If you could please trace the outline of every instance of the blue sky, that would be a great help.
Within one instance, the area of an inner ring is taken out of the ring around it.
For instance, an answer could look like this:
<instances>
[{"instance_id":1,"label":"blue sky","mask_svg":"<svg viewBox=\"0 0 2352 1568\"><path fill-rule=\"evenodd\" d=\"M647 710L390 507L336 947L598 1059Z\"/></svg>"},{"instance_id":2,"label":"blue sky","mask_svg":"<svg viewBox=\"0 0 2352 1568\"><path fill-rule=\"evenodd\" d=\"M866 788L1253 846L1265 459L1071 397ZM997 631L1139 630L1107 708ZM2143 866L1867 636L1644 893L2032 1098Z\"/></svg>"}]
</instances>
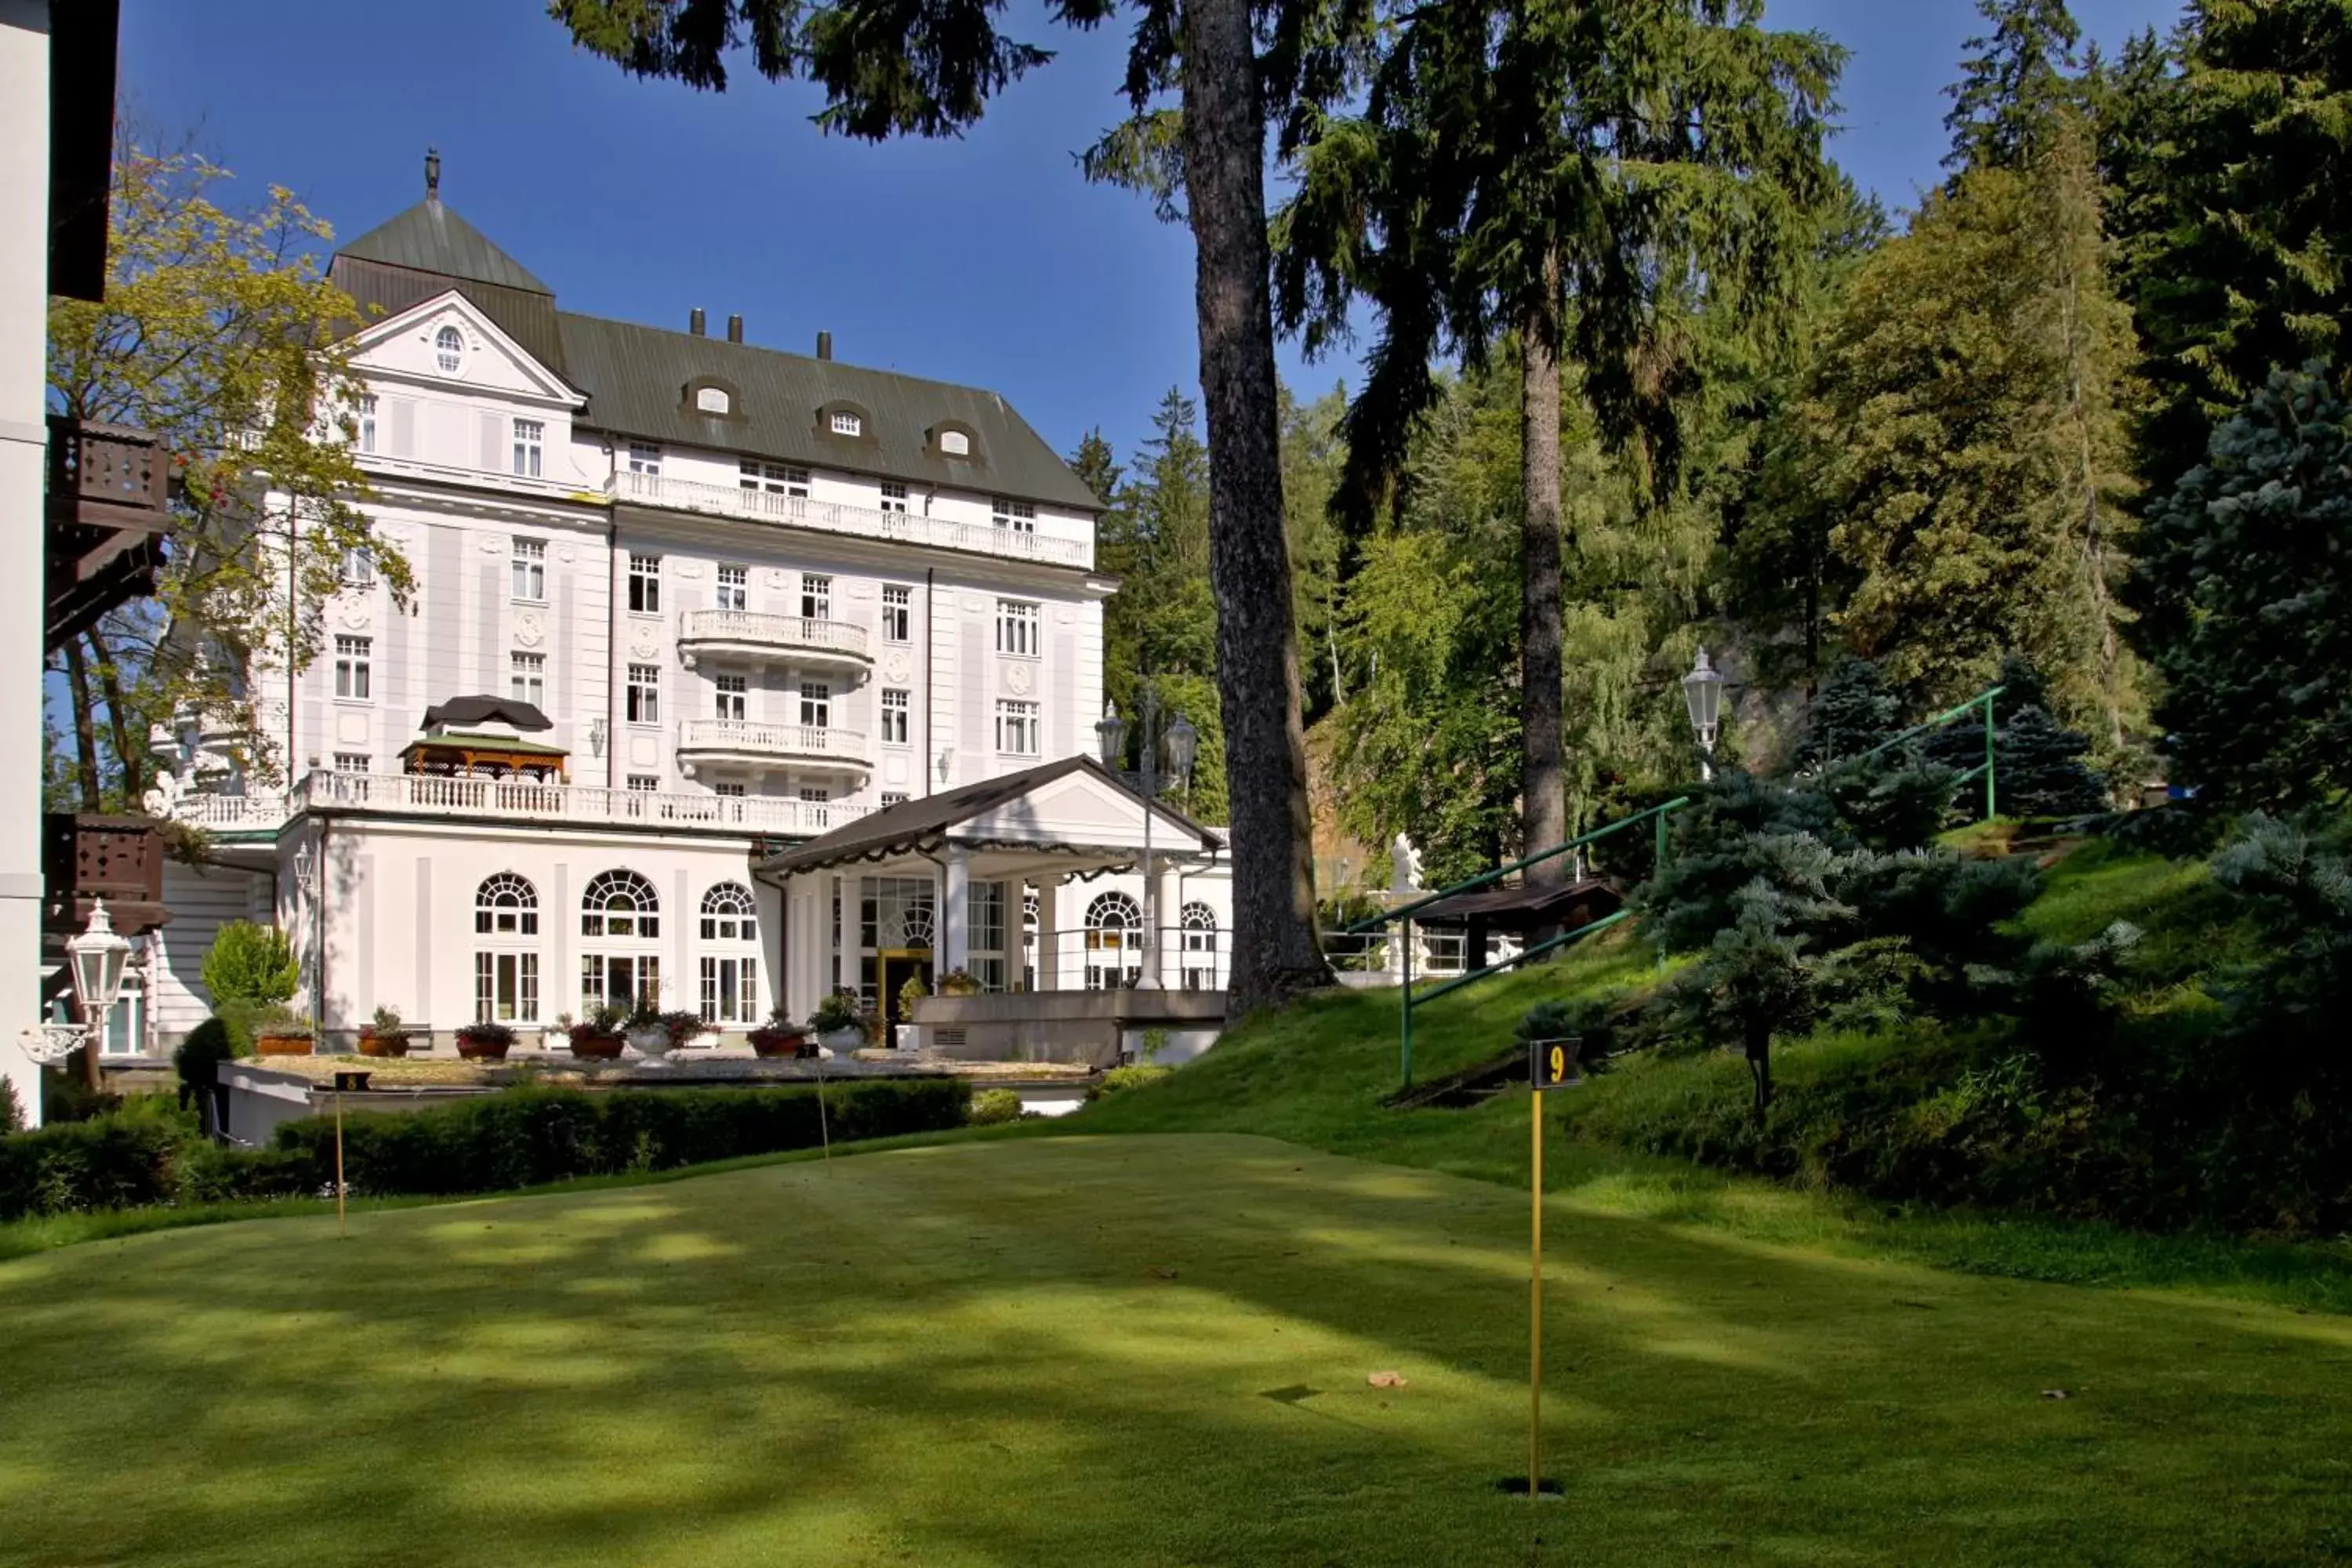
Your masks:
<instances>
[{"instance_id":1,"label":"blue sky","mask_svg":"<svg viewBox=\"0 0 2352 1568\"><path fill-rule=\"evenodd\" d=\"M1191 241L1131 195L1084 184L1072 156L1119 114L1122 35L1055 35L1028 0L1014 0L1014 16L1060 57L1010 91L961 141L869 145L820 136L806 121L819 101L804 84L770 85L747 69L724 97L636 80L573 49L537 0L404 0L399 6L264 0L125 0L122 82L142 120L173 137L186 132L248 185L290 185L344 237L357 235L421 196L424 148L442 150L445 199L551 285L567 309L683 328L689 308L744 315L751 341L803 353L828 329L843 359L998 389L1061 451L1099 425L1126 456L1166 386L1196 379ZM1773 26L1822 29L1851 49L1836 155L1862 184L1898 207L1937 177L1945 86L1977 21L1969 0L1768 0ZM2179 0L2074 0L2075 14L2103 45L2178 15ZM1312 394L1353 373L1344 356L1306 367L1286 344L1284 375Z\"/></svg>"}]
</instances>

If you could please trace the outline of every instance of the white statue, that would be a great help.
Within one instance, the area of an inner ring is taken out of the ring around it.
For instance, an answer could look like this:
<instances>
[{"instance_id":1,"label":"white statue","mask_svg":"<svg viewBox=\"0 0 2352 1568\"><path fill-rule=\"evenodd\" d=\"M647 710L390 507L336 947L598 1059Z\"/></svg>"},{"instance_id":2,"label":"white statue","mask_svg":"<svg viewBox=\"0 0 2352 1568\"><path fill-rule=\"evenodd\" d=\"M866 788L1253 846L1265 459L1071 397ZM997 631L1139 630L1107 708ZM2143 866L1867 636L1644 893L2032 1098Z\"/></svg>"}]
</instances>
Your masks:
<instances>
[{"instance_id":1,"label":"white statue","mask_svg":"<svg viewBox=\"0 0 2352 1568\"><path fill-rule=\"evenodd\" d=\"M1391 847L1392 872L1391 890L1398 893L1419 891L1422 887L1422 855L1404 833L1399 833Z\"/></svg>"}]
</instances>

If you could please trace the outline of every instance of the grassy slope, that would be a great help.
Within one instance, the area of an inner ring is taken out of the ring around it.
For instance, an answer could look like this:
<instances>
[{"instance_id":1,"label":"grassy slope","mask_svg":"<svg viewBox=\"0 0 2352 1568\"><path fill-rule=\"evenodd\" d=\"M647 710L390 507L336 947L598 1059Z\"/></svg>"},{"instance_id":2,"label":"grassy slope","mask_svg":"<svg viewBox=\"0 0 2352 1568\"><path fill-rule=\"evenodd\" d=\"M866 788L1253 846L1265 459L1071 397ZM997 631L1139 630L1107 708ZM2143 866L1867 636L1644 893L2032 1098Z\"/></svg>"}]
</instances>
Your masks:
<instances>
[{"instance_id":1,"label":"grassy slope","mask_svg":"<svg viewBox=\"0 0 2352 1568\"><path fill-rule=\"evenodd\" d=\"M885 1152L636 1187L367 1214L346 1243L316 1216L83 1246L1 1266L0 1563L681 1565L1431 1564L2310 1563L2352 1550L2352 1500L2340 1458L2352 1439L2352 1324L2271 1307L1969 1279L1556 1203L1551 1234L1549 1444L1574 1500L1539 1515L1544 1548L1530 1553L1531 1509L1489 1489L1524 1454L1526 1200L1506 1188L1231 1136L1028 1139ZM1396 1393L1365 1385L1385 1367L1410 1380Z\"/></svg>"},{"instance_id":2,"label":"grassy slope","mask_svg":"<svg viewBox=\"0 0 2352 1568\"><path fill-rule=\"evenodd\" d=\"M2078 1283L2184 1286L2338 1312L2352 1312L2352 1248L2135 1234L2098 1226L1961 1213L1893 1212L1851 1198L1730 1176L1678 1160L1648 1158L1586 1135L1550 1142L1546 1186L1591 1212L1707 1226L1758 1240L1831 1246L1854 1256L1895 1256L1968 1271ZM1212 1054L1163 1084L1103 1103L1077 1120L1083 1131L1230 1131L1270 1134L1343 1154L1524 1185L1528 1173L1526 1097L1513 1094L1470 1111L1390 1111L1382 1102L1396 1086L1399 1059L1396 994L1391 991L1328 995L1235 1031ZM2234 949L2235 936L2221 926L2203 869L2092 843L2056 865L2025 921L2039 936L2082 942L2120 918L2143 926L2141 1008L2192 1015L2206 1006L2196 977ZM1636 939L1614 934L1545 970L1495 978L1416 1012L1416 1079L1430 1079L1507 1051L1513 1022L1539 997L1630 991L1654 980L1654 963ZM1553 1115L1570 1130L1665 1115L1698 1100L1745 1102L1748 1076L1737 1059L1716 1056L1628 1061L1554 1101ZM1776 1074L1787 1089L1818 1077L1854 1072L1906 1047L1901 1040L1832 1037L1787 1045L1776 1052Z\"/></svg>"}]
</instances>

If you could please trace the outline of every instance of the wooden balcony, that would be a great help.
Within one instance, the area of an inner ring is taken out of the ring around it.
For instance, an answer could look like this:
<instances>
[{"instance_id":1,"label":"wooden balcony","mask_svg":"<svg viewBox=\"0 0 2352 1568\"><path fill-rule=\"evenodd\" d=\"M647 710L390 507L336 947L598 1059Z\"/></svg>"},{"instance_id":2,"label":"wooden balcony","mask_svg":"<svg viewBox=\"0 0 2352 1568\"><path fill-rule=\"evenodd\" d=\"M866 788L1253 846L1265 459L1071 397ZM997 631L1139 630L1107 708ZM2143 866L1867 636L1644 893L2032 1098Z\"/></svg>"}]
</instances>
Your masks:
<instances>
[{"instance_id":1,"label":"wooden balcony","mask_svg":"<svg viewBox=\"0 0 2352 1568\"><path fill-rule=\"evenodd\" d=\"M94 900L105 900L116 931L129 937L166 923L171 916L163 904L163 849L158 823L149 816L49 812L44 816L43 867L46 887L44 929L68 935L84 929Z\"/></svg>"},{"instance_id":2,"label":"wooden balcony","mask_svg":"<svg viewBox=\"0 0 2352 1568\"><path fill-rule=\"evenodd\" d=\"M164 562L163 540L173 526L168 506L170 458L159 438L144 431L50 416L48 423L47 499L45 647L54 652L126 601L152 593L154 571Z\"/></svg>"}]
</instances>

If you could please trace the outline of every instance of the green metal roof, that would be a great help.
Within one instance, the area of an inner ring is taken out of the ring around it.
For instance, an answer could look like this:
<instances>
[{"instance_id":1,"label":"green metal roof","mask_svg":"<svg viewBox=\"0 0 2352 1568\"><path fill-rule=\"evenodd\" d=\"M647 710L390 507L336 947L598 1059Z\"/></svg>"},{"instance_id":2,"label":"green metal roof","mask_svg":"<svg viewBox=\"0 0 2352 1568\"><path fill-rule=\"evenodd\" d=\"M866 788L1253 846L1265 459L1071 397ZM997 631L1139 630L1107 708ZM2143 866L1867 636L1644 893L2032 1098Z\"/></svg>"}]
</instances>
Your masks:
<instances>
[{"instance_id":1,"label":"green metal roof","mask_svg":"<svg viewBox=\"0 0 2352 1568\"><path fill-rule=\"evenodd\" d=\"M427 198L339 248L341 255L509 289L551 295L553 290L437 198Z\"/></svg>"},{"instance_id":2,"label":"green metal roof","mask_svg":"<svg viewBox=\"0 0 2352 1568\"><path fill-rule=\"evenodd\" d=\"M532 355L590 397L579 425L614 437L711 448L765 460L863 473L920 486L944 486L1096 513L1100 504L1059 456L998 394L709 337L557 310L550 288L437 198L429 198L339 248L329 277L363 307L391 316L453 289L468 297ZM686 389L704 376L724 382L733 393L732 418L694 413ZM862 411L868 427L859 440L834 437L818 416L830 405L846 402ZM942 423L968 426L973 450L966 458L941 455L932 436Z\"/></svg>"},{"instance_id":3,"label":"green metal roof","mask_svg":"<svg viewBox=\"0 0 2352 1568\"><path fill-rule=\"evenodd\" d=\"M558 311L566 379L590 395L579 425L621 437L707 447L782 462L867 473L919 485L940 485L1096 512L1100 504L1068 466L999 394L678 331ZM736 393L735 418L725 418L691 412L685 389L701 376L726 382ZM821 427L820 410L837 402L855 404L870 422L864 439L844 439ZM943 422L967 425L975 440L970 458L938 455L930 433Z\"/></svg>"}]
</instances>

